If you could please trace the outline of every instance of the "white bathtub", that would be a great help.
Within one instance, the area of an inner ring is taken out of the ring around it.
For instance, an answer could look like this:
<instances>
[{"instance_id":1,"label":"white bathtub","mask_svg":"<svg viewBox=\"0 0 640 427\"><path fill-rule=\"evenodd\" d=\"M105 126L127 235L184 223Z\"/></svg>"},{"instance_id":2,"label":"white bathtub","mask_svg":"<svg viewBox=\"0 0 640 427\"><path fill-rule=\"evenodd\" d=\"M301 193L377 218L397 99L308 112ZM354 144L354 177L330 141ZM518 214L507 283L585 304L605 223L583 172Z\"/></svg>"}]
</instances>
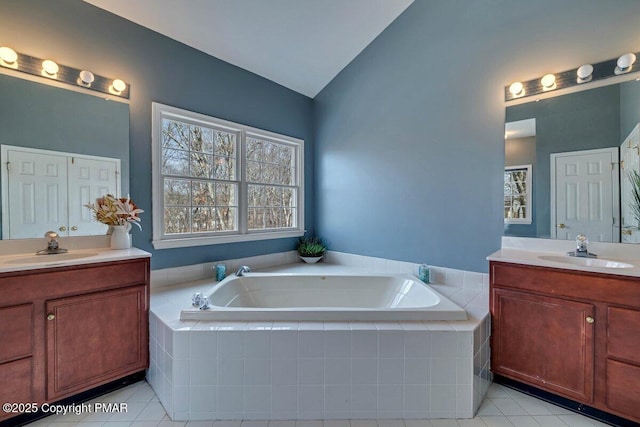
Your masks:
<instances>
[{"instance_id":1,"label":"white bathtub","mask_svg":"<svg viewBox=\"0 0 640 427\"><path fill-rule=\"evenodd\" d=\"M267 273L248 273L242 277L230 276L218 284L208 294L212 304L210 310L200 310L191 306L181 311L181 320L252 321L386 321L467 320L467 314L463 309L426 285L409 275L322 275Z\"/></svg>"}]
</instances>

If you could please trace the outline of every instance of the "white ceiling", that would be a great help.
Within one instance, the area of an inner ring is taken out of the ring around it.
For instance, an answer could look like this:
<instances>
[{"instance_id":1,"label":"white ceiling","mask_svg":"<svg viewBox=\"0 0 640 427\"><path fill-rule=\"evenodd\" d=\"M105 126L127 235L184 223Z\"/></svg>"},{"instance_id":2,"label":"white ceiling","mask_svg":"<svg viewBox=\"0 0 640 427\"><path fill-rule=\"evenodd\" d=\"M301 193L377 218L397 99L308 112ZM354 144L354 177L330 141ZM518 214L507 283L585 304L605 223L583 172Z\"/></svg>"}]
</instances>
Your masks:
<instances>
[{"instance_id":1,"label":"white ceiling","mask_svg":"<svg viewBox=\"0 0 640 427\"><path fill-rule=\"evenodd\" d=\"M312 98L324 87L400 14L414 1L412 0L169 0L84 0L94 5L216 57L266 78Z\"/></svg>"}]
</instances>

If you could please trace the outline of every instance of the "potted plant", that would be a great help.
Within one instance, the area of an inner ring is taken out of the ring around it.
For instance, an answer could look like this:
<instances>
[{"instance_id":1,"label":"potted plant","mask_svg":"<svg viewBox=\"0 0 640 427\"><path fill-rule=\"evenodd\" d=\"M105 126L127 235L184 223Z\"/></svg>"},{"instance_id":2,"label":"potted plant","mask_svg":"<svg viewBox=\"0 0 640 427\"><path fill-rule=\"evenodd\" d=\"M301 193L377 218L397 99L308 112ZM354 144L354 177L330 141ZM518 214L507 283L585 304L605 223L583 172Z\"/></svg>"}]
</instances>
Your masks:
<instances>
[{"instance_id":1,"label":"potted plant","mask_svg":"<svg viewBox=\"0 0 640 427\"><path fill-rule=\"evenodd\" d=\"M316 237L303 237L299 239L297 249L299 255L302 260L307 263L315 263L322 259L323 256L327 249L326 245L320 238Z\"/></svg>"}]
</instances>

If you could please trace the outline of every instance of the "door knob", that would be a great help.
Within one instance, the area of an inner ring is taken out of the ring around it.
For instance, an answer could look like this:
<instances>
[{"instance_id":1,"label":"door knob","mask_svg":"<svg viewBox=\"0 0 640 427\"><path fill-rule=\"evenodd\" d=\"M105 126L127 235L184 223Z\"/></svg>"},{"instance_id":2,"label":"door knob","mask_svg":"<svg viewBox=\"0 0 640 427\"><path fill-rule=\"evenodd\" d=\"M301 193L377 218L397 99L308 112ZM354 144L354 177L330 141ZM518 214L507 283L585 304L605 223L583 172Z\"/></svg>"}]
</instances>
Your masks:
<instances>
[{"instance_id":1,"label":"door knob","mask_svg":"<svg viewBox=\"0 0 640 427\"><path fill-rule=\"evenodd\" d=\"M68 229L64 226L61 226L59 229L59 231L63 232L67 230Z\"/></svg>"},{"instance_id":2,"label":"door knob","mask_svg":"<svg viewBox=\"0 0 640 427\"><path fill-rule=\"evenodd\" d=\"M50 321L55 319L55 315L52 313L51 313L47 315L47 320L49 320Z\"/></svg>"},{"instance_id":3,"label":"door knob","mask_svg":"<svg viewBox=\"0 0 640 427\"><path fill-rule=\"evenodd\" d=\"M589 316L587 317L586 318L586 322L590 324L594 323L594 321L595 321L593 317Z\"/></svg>"},{"instance_id":4,"label":"door knob","mask_svg":"<svg viewBox=\"0 0 640 427\"><path fill-rule=\"evenodd\" d=\"M77 231L78 229L78 227L76 226L72 226L71 229L73 231Z\"/></svg>"},{"instance_id":5,"label":"door knob","mask_svg":"<svg viewBox=\"0 0 640 427\"><path fill-rule=\"evenodd\" d=\"M563 228L562 229L566 228L566 225L563 223L559 223L561 224L557 224L558 229L559 228Z\"/></svg>"}]
</instances>

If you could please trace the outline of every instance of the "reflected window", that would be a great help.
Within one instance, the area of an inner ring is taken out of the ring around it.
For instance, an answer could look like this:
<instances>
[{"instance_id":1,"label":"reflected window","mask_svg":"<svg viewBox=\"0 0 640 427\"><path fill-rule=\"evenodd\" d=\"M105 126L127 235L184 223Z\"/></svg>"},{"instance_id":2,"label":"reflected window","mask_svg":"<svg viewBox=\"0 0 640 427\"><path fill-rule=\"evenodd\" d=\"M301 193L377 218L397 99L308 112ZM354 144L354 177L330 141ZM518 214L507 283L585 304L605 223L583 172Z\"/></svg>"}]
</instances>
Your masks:
<instances>
[{"instance_id":1,"label":"reflected window","mask_svg":"<svg viewBox=\"0 0 640 427\"><path fill-rule=\"evenodd\" d=\"M532 220L531 209L531 195L532 191L531 178L532 165L520 165L518 166L511 166L505 167L504 178L504 224L531 224Z\"/></svg>"}]
</instances>

